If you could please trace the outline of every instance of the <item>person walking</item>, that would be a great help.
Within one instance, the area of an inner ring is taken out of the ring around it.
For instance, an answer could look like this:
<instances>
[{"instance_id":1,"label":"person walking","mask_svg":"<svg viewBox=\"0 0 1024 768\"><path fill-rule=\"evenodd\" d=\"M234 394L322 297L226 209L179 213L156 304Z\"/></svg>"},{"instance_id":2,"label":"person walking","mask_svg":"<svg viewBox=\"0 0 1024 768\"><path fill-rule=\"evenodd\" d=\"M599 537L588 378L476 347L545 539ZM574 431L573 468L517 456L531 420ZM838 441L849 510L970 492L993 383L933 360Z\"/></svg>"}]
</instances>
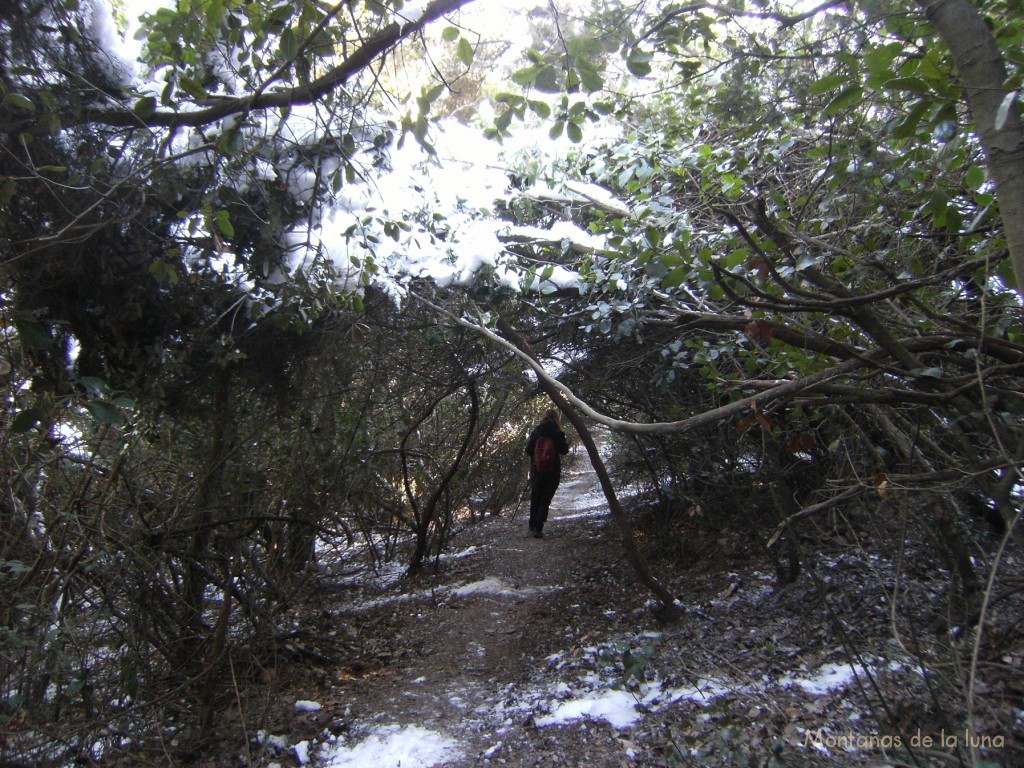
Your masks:
<instances>
[{"instance_id":1,"label":"person walking","mask_svg":"<svg viewBox=\"0 0 1024 768\"><path fill-rule=\"evenodd\" d=\"M541 421L532 431L527 441L525 451L530 457L531 504L530 508L529 529L531 536L541 539L551 503L560 481L561 455L567 454L569 449L565 434L560 427L558 411L551 409L546 411Z\"/></svg>"}]
</instances>

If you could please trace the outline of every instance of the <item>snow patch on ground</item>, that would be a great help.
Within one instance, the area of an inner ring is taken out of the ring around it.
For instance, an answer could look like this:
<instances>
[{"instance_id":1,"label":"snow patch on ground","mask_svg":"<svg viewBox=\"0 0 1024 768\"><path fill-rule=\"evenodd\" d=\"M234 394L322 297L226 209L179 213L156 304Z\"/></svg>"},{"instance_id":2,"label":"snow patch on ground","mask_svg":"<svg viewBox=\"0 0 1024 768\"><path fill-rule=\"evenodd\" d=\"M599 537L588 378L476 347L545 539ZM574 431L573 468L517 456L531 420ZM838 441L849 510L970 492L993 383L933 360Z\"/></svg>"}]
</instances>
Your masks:
<instances>
[{"instance_id":1,"label":"snow patch on ground","mask_svg":"<svg viewBox=\"0 0 1024 768\"><path fill-rule=\"evenodd\" d=\"M415 726L384 725L355 745L326 744L321 750L320 763L325 768L365 768L371 766L382 768L397 766L404 768L429 768L459 759L462 755L457 742L440 733Z\"/></svg>"},{"instance_id":2,"label":"snow patch on ground","mask_svg":"<svg viewBox=\"0 0 1024 768\"><path fill-rule=\"evenodd\" d=\"M476 546L471 546L461 551L452 553L445 553L439 556L439 560L443 562L462 559L478 553L487 548Z\"/></svg>"},{"instance_id":3,"label":"snow patch on ground","mask_svg":"<svg viewBox=\"0 0 1024 768\"><path fill-rule=\"evenodd\" d=\"M569 510L569 514L557 514L557 520L570 520L594 517L595 518L605 517L608 513L608 506L606 498L602 492L592 488L584 493L573 494L572 498L567 503L563 503L564 508Z\"/></svg>"},{"instance_id":4,"label":"snow patch on ground","mask_svg":"<svg viewBox=\"0 0 1024 768\"><path fill-rule=\"evenodd\" d=\"M653 680L634 687L623 687L621 681L601 676L602 670L595 670L582 675L577 690L563 683L548 690L557 700L548 713L536 719L536 724L540 727L565 723L587 718L604 720L617 729L627 729L637 724L642 719L644 711L659 711L682 701L690 701L706 706L716 698L739 691L739 687L726 681L710 680L700 681L695 685L666 689L662 681ZM596 654L599 649L589 649Z\"/></svg>"},{"instance_id":5,"label":"snow patch on ground","mask_svg":"<svg viewBox=\"0 0 1024 768\"><path fill-rule=\"evenodd\" d=\"M901 672L912 667L897 661L891 661L870 657L865 665L856 665L848 663L827 663L805 673L785 675L778 682L784 687L798 686L812 696L824 696L856 684L858 680L865 680L884 671Z\"/></svg>"},{"instance_id":6,"label":"snow patch on ground","mask_svg":"<svg viewBox=\"0 0 1024 768\"><path fill-rule=\"evenodd\" d=\"M559 521L583 520L588 519L598 519L605 518L609 514L606 507L599 509L592 509L585 511L581 511L574 514L565 515L561 515L556 518Z\"/></svg>"},{"instance_id":7,"label":"snow patch on ground","mask_svg":"<svg viewBox=\"0 0 1024 768\"><path fill-rule=\"evenodd\" d=\"M715 698L734 692L737 688L728 684L709 680L705 684L665 690L659 682L644 685L637 691L614 688L599 688L584 695L570 698L558 704L550 714L536 719L538 727L564 723L585 718L604 720L617 729L630 728L642 718L644 710L658 711L681 701L685 700L707 705Z\"/></svg>"},{"instance_id":8,"label":"snow patch on ground","mask_svg":"<svg viewBox=\"0 0 1024 768\"><path fill-rule=\"evenodd\" d=\"M449 594L456 596L465 596L481 594L518 597L559 590L563 587L535 587L522 589L516 588L495 577L489 577L482 580L449 589Z\"/></svg>"},{"instance_id":9,"label":"snow patch on ground","mask_svg":"<svg viewBox=\"0 0 1024 768\"><path fill-rule=\"evenodd\" d=\"M637 709L638 699L631 693L624 690L606 690L584 697L570 700L559 704L551 714L536 719L536 724L540 727L572 721L583 718L604 719L616 728L622 729L630 727L640 719L641 715Z\"/></svg>"},{"instance_id":10,"label":"snow patch on ground","mask_svg":"<svg viewBox=\"0 0 1024 768\"><path fill-rule=\"evenodd\" d=\"M564 589L560 586L517 588L496 577L489 577L482 580L466 584L439 587L429 591L412 592L367 600L353 607L353 610L367 610L387 605L423 599L443 600L448 597L464 597L483 594L500 597L524 597Z\"/></svg>"}]
</instances>

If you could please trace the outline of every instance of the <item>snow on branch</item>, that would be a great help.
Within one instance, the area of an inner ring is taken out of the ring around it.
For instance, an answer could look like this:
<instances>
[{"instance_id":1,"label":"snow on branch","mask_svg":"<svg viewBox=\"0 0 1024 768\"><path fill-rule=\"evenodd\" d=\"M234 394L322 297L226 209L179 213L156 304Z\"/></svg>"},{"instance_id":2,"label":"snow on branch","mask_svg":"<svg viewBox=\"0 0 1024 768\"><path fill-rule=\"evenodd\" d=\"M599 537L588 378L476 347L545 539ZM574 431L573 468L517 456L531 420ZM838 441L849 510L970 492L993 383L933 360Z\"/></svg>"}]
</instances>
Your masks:
<instances>
[{"instance_id":1,"label":"snow on branch","mask_svg":"<svg viewBox=\"0 0 1024 768\"><path fill-rule=\"evenodd\" d=\"M553 203L570 209L575 208L592 208L613 216L622 217L629 217L631 213L627 205L614 197L605 189L597 185L569 180L564 183L571 194L562 193L546 187L535 186L522 193L520 197L540 203Z\"/></svg>"},{"instance_id":2,"label":"snow on branch","mask_svg":"<svg viewBox=\"0 0 1024 768\"><path fill-rule=\"evenodd\" d=\"M599 254L607 252L605 239L585 231L571 222L556 222L552 227L546 228L531 226L508 226L498 232L498 239L505 243L516 243L534 245L553 245L560 244L577 253L592 254Z\"/></svg>"}]
</instances>

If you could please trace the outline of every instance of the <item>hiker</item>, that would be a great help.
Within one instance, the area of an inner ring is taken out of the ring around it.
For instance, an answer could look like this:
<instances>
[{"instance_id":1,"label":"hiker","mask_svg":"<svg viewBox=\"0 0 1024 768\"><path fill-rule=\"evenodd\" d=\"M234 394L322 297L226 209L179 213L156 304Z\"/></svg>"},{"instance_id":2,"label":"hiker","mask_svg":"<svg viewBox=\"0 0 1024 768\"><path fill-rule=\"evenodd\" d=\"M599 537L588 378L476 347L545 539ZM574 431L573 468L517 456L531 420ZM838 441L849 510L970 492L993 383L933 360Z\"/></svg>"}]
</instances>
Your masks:
<instances>
[{"instance_id":1,"label":"hiker","mask_svg":"<svg viewBox=\"0 0 1024 768\"><path fill-rule=\"evenodd\" d=\"M529 526L530 534L536 538L541 538L544 525L547 519L550 504L560 481L561 462L560 455L567 454L569 449L565 433L560 429L558 412L552 409L546 411L541 421L531 433L526 445L526 452L531 458L530 474L531 500Z\"/></svg>"}]
</instances>

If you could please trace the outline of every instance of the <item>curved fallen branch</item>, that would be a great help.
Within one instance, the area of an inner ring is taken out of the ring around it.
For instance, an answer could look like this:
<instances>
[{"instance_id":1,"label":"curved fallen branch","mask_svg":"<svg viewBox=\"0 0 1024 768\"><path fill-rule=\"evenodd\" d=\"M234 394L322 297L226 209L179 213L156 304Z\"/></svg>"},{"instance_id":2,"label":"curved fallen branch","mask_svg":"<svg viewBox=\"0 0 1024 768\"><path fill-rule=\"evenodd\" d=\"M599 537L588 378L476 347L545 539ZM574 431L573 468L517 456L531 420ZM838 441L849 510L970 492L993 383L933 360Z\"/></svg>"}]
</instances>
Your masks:
<instances>
[{"instance_id":1,"label":"curved fallen branch","mask_svg":"<svg viewBox=\"0 0 1024 768\"><path fill-rule=\"evenodd\" d=\"M670 422L644 423L632 422L613 418L599 412L573 393L570 388L547 373L540 362L486 326L483 321L473 322L455 315L420 296L412 294L415 299L423 303L460 326L475 331L512 352L532 368L543 386L552 388L587 417L615 431L633 434L654 434L681 433L702 427L737 414L761 409L766 404L800 393L837 378L845 376L869 365L871 354L843 362L817 374L784 382L772 388L682 420Z\"/></svg>"}]
</instances>

